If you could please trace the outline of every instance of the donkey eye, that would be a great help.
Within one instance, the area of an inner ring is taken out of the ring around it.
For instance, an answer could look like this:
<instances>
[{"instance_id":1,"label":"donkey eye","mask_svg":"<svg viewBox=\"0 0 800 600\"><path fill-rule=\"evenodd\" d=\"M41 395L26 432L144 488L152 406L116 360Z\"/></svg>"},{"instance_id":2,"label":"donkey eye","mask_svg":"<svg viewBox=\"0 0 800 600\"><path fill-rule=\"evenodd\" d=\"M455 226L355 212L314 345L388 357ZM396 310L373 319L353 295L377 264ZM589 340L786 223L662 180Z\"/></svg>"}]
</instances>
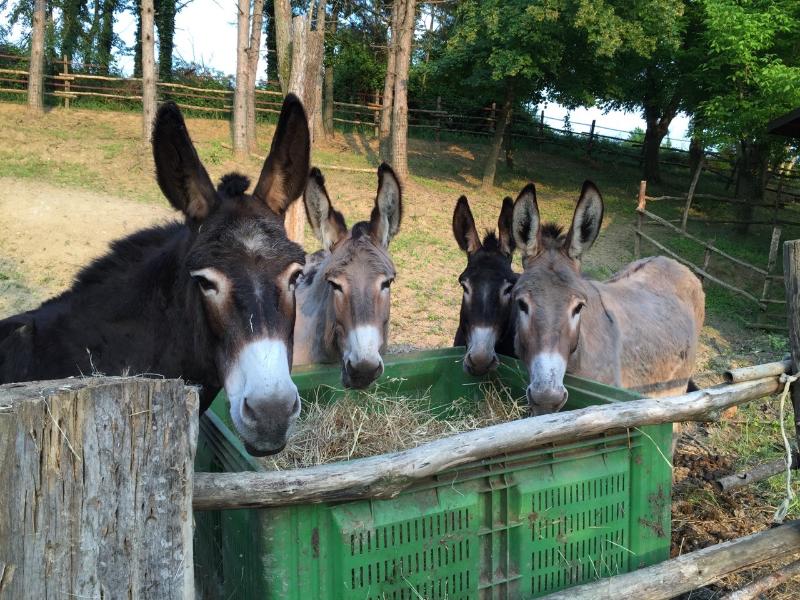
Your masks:
<instances>
[{"instance_id":1,"label":"donkey eye","mask_svg":"<svg viewBox=\"0 0 800 600\"><path fill-rule=\"evenodd\" d=\"M502 296L509 296L513 290L514 284L510 283L509 283L503 288L502 292Z\"/></svg>"},{"instance_id":2,"label":"donkey eye","mask_svg":"<svg viewBox=\"0 0 800 600\"><path fill-rule=\"evenodd\" d=\"M302 270L299 269L292 273L289 279L288 283L288 287L290 291L294 291L297 283L299 279L302 274Z\"/></svg>"},{"instance_id":3,"label":"donkey eye","mask_svg":"<svg viewBox=\"0 0 800 600\"><path fill-rule=\"evenodd\" d=\"M337 292L342 293L343 289L341 285L332 280L328 280L328 283L335 292Z\"/></svg>"},{"instance_id":4,"label":"donkey eye","mask_svg":"<svg viewBox=\"0 0 800 600\"><path fill-rule=\"evenodd\" d=\"M386 290L390 289L391 286L394 280L395 279L388 279L383 282L382 281L381 288L382 290Z\"/></svg>"},{"instance_id":5,"label":"donkey eye","mask_svg":"<svg viewBox=\"0 0 800 600\"><path fill-rule=\"evenodd\" d=\"M193 275L192 279L197 283L201 290L205 295L214 294L218 293L218 288L216 284L209 279L201 275Z\"/></svg>"},{"instance_id":6,"label":"donkey eye","mask_svg":"<svg viewBox=\"0 0 800 600\"><path fill-rule=\"evenodd\" d=\"M528 314L529 312L529 308L528 304L524 301L520 299L520 300L517 301L518 309L524 314Z\"/></svg>"},{"instance_id":7,"label":"donkey eye","mask_svg":"<svg viewBox=\"0 0 800 600\"><path fill-rule=\"evenodd\" d=\"M581 302L580 302L573 308L572 312L572 316L575 317L579 315L582 310L585 306L585 303Z\"/></svg>"}]
</instances>

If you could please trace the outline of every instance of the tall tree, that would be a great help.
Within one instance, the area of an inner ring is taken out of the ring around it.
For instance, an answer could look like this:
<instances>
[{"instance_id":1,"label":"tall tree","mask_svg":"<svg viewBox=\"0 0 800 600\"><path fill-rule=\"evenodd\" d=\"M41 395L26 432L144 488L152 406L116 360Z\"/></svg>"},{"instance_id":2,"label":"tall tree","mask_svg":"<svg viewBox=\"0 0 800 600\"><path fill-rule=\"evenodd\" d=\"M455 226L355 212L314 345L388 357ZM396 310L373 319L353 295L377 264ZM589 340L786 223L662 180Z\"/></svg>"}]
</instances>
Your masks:
<instances>
[{"instance_id":1,"label":"tall tree","mask_svg":"<svg viewBox=\"0 0 800 600\"><path fill-rule=\"evenodd\" d=\"M247 144L250 151L254 153L257 149L256 116L257 117L255 98L255 91L257 83L258 66L261 52L261 34L263 26L263 20L264 0L253 0L253 12L250 29L250 37L247 51L248 65L247 107L247 123L246 128Z\"/></svg>"},{"instance_id":2,"label":"tall tree","mask_svg":"<svg viewBox=\"0 0 800 600\"><path fill-rule=\"evenodd\" d=\"M250 5L249 0L238 0L237 29L237 62L236 81L233 105L233 150L238 160L245 158L249 146L247 138L247 93L249 86L249 69L248 52L250 21Z\"/></svg>"},{"instance_id":3,"label":"tall tree","mask_svg":"<svg viewBox=\"0 0 800 600\"><path fill-rule=\"evenodd\" d=\"M339 9L340 1L334 0L331 4L331 15L329 21L329 34L327 38L324 71L323 118L324 131L326 136L332 136L334 131L334 71L336 34L338 29Z\"/></svg>"},{"instance_id":4,"label":"tall tree","mask_svg":"<svg viewBox=\"0 0 800 600\"><path fill-rule=\"evenodd\" d=\"M753 214L752 202L759 202L763 195L770 154L779 156L785 152L781 142L769 138L765 129L768 122L800 105L800 55L797 42L800 38L800 4L795 0L702 0L705 16L705 34L708 50L702 83L708 98L699 104L697 115L701 120L707 142L737 144L739 155L737 178L737 194L743 201L739 218L742 222L741 231L745 232Z\"/></svg>"},{"instance_id":5,"label":"tall tree","mask_svg":"<svg viewBox=\"0 0 800 600\"><path fill-rule=\"evenodd\" d=\"M274 0L275 30L275 35L276 53L278 77L283 94L287 94L289 90L289 84L291 68L292 54L291 44L292 40L292 13L290 0Z\"/></svg>"},{"instance_id":6,"label":"tall tree","mask_svg":"<svg viewBox=\"0 0 800 600\"><path fill-rule=\"evenodd\" d=\"M71 61L81 38L83 33L83 23L86 17L86 10L87 0L64 0L62 8L61 49L61 54Z\"/></svg>"},{"instance_id":7,"label":"tall tree","mask_svg":"<svg viewBox=\"0 0 800 600\"><path fill-rule=\"evenodd\" d=\"M134 63L133 74L135 78L142 78L142 7L141 0L134 0L134 4L136 15L136 27L134 47ZM99 2L102 0L95 0L95 2Z\"/></svg>"},{"instance_id":8,"label":"tall tree","mask_svg":"<svg viewBox=\"0 0 800 600\"><path fill-rule=\"evenodd\" d=\"M387 54L387 64L382 101L379 130L379 154L382 161L391 162L391 142L392 120L396 72L396 61L398 44L403 18L402 13L404 9L405 0L395 0L392 6L390 33L390 39Z\"/></svg>"},{"instance_id":9,"label":"tall tree","mask_svg":"<svg viewBox=\"0 0 800 600\"><path fill-rule=\"evenodd\" d=\"M403 183L408 177L407 139L408 123L408 76L416 17L416 9L415 0L394 0L403 4L402 23L397 41L395 63L395 70L392 115L391 164L396 174Z\"/></svg>"},{"instance_id":10,"label":"tall tree","mask_svg":"<svg viewBox=\"0 0 800 600\"><path fill-rule=\"evenodd\" d=\"M32 20L31 50L29 71L28 92L28 106L30 110L36 113L44 112L44 64L46 13L47 9L46 0L34 0L34 8Z\"/></svg>"},{"instance_id":11,"label":"tall tree","mask_svg":"<svg viewBox=\"0 0 800 600\"><path fill-rule=\"evenodd\" d=\"M172 71L176 9L176 0L155 0L155 22L158 34L158 54L159 58L158 63L159 81L170 81L172 78Z\"/></svg>"},{"instance_id":12,"label":"tall tree","mask_svg":"<svg viewBox=\"0 0 800 600\"><path fill-rule=\"evenodd\" d=\"M153 0L141 0L142 46L142 91L143 113L143 132L142 139L144 145L149 145L152 134L152 129L156 111L156 82L155 57L154 4Z\"/></svg>"},{"instance_id":13,"label":"tall tree","mask_svg":"<svg viewBox=\"0 0 800 600\"><path fill-rule=\"evenodd\" d=\"M114 16L117 6L117 0L103 0L102 5L102 12L100 30L98 40L98 46L97 59L99 66L99 70L101 74L108 74L112 63L112 52L114 37L113 27L114 23Z\"/></svg>"}]
</instances>

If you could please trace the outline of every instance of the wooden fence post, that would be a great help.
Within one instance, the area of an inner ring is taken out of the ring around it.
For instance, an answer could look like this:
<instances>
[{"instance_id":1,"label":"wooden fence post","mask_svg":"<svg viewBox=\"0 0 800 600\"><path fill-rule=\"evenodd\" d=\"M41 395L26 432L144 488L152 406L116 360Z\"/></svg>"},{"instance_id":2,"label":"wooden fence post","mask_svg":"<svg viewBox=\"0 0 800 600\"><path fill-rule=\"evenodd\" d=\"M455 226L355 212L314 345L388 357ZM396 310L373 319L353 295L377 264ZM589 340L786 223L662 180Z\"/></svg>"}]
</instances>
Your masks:
<instances>
[{"instance_id":1,"label":"wooden fence post","mask_svg":"<svg viewBox=\"0 0 800 600\"><path fill-rule=\"evenodd\" d=\"M586 149L587 156L591 156L591 154L594 138L595 129L596 121L597 120L593 119L591 125L587 145L587 151Z\"/></svg>"},{"instance_id":2,"label":"wooden fence post","mask_svg":"<svg viewBox=\"0 0 800 600\"><path fill-rule=\"evenodd\" d=\"M641 256L641 236L644 216L642 211L644 211L646 207L646 181L642 180L640 183L638 198L637 213L637 220L635 234L634 257L638 260Z\"/></svg>"},{"instance_id":3,"label":"wooden fence post","mask_svg":"<svg viewBox=\"0 0 800 600\"><path fill-rule=\"evenodd\" d=\"M681 222L681 230L685 233L687 225L689 210L690 210L697 184L704 165L705 157L703 154L700 159L696 170L693 175L683 212Z\"/></svg>"},{"instance_id":4,"label":"wooden fence post","mask_svg":"<svg viewBox=\"0 0 800 600\"><path fill-rule=\"evenodd\" d=\"M436 107L437 114L436 119L436 128L435 132L436 138L436 143L439 144L440 142L441 120L441 96L437 96Z\"/></svg>"},{"instance_id":5,"label":"wooden fence post","mask_svg":"<svg viewBox=\"0 0 800 600\"><path fill-rule=\"evenodd\" d=\"M798 374L800 364L800 240L792 240L784 242L783 255L784 279L786 291L787 320L790 345L794 369L792 374ZM800 385L796 382L791 385L791 394L795 427L795 441L800 449Z\"/></svg>"},{"instance_id":6,"label":"wooden fence post","mask_svg":"<svg viewBox=\"0 0 800 600\"><path fill-rule=\"evenodd\" d=\"M194 458L198 431L198 399L196 390L185 386L182 381L135 378L82 378L0 386L0 576L0 597L18 599L105 598L194 599L192 498Z\"/></svg>"},{"instance_id":7,"label":"wooden fence post","mask_svg":"<svg viewBox=\"0 0 800 600\"><path fill-rule=\"evenodd\" d=\"M712 253L710 248L707 247L704 252L704 256L702 268L703 273L708 271L708 267ZM698 278L700 279L701 283L704 283L705 279L704 275L698 274ZM714 242L712 239L712 246Z\"/></svg>"},{"instance_id":8,"label":"wooden fence post","mask_svg":"<svg viewBox=\"0 0 800 600\"><path fill-rule=\"evenodd\" d=\"M544 126L545 114L543 109L540 114L539 133L541 138L544 134Z\"/></svg>"},{"instance_id":9,"label":"wooden fence post","mask_svg":"<svg viewBox=\"0 0 800 600\"><path fill-rule=\"evenodd\" d=\"M496 125L496 102L492 102L490 113L490 118L489 116L490 124L489 131L494 133Z\"/></svg>"},{"instance_id":10,"label":"wooden fence post","mask_svg":"<svg viewBox=\"0 0 800 600\"><path fill-rule=\"evenodd\" d=\"M771 276L774 270L776 262L780 239L782 232L782 228L778 226L773 228L769 252L766 273L763 286L761 300L766 300L771 282Z\"/></svg>"},{"instance_id":11,"label":"wooden fence post","mask_svg":"<svg viewBox=\"0 0 800 600\"><path fill-rule=\"evenodd\" d=\"M69 110L70 106L70 90L71 86L69 76L69 65L68 60L66 55L64 55L63 58L64 90L65 94L63 99L64 101L64 108Z\"/></svg>"}]
</instances>

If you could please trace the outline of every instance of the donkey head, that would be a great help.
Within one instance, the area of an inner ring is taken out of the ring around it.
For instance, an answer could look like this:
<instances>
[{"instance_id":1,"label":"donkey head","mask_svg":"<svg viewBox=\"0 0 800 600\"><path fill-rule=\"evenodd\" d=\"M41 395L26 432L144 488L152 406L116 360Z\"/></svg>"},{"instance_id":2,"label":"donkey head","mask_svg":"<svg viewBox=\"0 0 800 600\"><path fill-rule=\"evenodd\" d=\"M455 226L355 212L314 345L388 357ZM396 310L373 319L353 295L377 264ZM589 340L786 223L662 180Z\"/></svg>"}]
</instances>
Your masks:
<instances>
[{"instance_id":1,"label":"donkey head","mask_svg":"<svg viewBox=\"0 0 800 600\"><path fill-rule=\"evenodd\" d=\"M343 386L364 389L383 373L382 353L386 346L390 311L391 285L395 277L395 268L388 252L388 245L399 229L402 215L401 187L392 169L384 163L378 169L378 189L370 220L356 223L349 232L342 214L333 208L320 171L316 168L311 171L304 196L308 219L325 252L331 253L315 277L323 278L327 286L324 310L328 310L327 327L323 342L331 356L337 356L341 361Z\"/></svg>"},{"instance_id":2,"label":"donkey head","mask_svg":"<svg viewBox=\"0 0 800 600\"><path fill-rule=\"evenodd\" d=\"M568 394L563 381L569 359L578 348L582 310L588 301L587 284L580 274L580 258L593 244L600 230L603 214L603 203L599 191L593 183L585 181L575 211L571 228L564 236L562 227L552 224L541 225L534 184L530 184L524 188L514 204L513 217L513 229L516 245L521 250L524 270L513 291L517 312L515 345L517 354L528 368L530 382L526 392L532 415L545 414L560 410L566 402Z\"/></svg>"},{"instance_id":3,"label":"donkey head","mask_svg":"<svg viewBox=\"0 0 800 600\"><path fill-rule=\"evenodd\" d=\"M178 107L172 103L162 104L156 116L152 140L158 185L174 207L184 213L188 231L183 274L187 291L186 318L194 321L197 352L212 351L217 369L217 381L224 382L233 422L251 455L267 455L283 449L290 428L300 411L300 398L290 375L295 310L294 287L306 258L301 247L287 239L282 220L287 207L303 193L309 166L309 135L305 112L298 98L290 94L285 100L269 154L253 194L244 194L250 182L241 175L227 175L216 191L198 157Z\"/></svg>"},{"instance_id":4,"label":"donkey head","mask_svg":"<svg viewBox=\"0 0 800 600\"><path fill-rule=\"evenodd\" d=\"M511 231L513 204L509 196L504 199L498 222L498 235L488 231L481 242L466 196L461 196L456 205L453 216L453 233L460 247L467 255L467 266L458 278L463 290L459 326L454 345L466 345L466 352L463 362L464 370L473 375L481 376L498 365L496 347L512 326L512 310L511 293L518 276L511 267L514 242Z\"/></svg>"}]
</instances>

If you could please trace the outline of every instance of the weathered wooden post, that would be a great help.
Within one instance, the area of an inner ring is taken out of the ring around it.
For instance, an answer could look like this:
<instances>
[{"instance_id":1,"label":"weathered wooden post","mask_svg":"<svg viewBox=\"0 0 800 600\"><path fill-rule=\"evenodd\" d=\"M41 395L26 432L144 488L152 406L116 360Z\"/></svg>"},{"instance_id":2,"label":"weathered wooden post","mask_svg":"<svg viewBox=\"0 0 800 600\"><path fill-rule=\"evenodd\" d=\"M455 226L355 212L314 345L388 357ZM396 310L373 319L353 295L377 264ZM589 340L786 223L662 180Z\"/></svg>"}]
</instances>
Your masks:
<instances>
[{"instance_id":1,"label":"weathered wooden post","mask_svg":"<svg viewBox=\"0 0 800 600\"><path fill-rule=\"evenodd\" d=\"M436 117L436 128L435 132L436 138L436 143L439 144L440 142L441 120L441 96L437 96L436 107L437 114Z\"/></svg>"},{"instance_id":2,"label":"weathered wooden post","mask_svg":"<svg viewBox=\"0 0 800 600\"><path fill-rule=\"evenodd\" d=\"M641 257L641 235L644 217L643 212L646 208L646 181L642 180L640 183L638 198L637 213L637 222L635 231L634 250L634 255L637 260Z\"/></svg>"},{"instance_id":3,"label":"weathered wooden post","mask_svg":"<svg viewBox=\"0 0 800 600\"><path fill-rule=\"evenodd\" d=\"M540 137L543 137L544 133L544 123L545 117L544 110L542 110L540 114L539 133Z\"/></svg>"},{"instance_id":4,"label":"weathered wooden post","mask_svg":"<svg viewBox=\"0 0 800 600\"><path fill-rule=\"evenodd\" d=\"M496 102L492 102L489 121L490 121L489 126L489 131L493 133L495 131L496 123Z\"/></svg>"},{"instance_id":5,"label":"weathered wooden post","mask_svg":"<svg viewBox=\"0 0 800 600\"><path fill-rule=\"evenodd\" d=\"M704 166L705 156L703 155L699 159L697 168L693 176L687 196L686 203L682 214L681 225L681 231L685 232L687 225L689 212L691 207L697 184L698 184L699 178Z\"/></svg>"},{"instance_id":6,"label":"weathered wooden post","mask_svg":"<svg viewBox=\"0 0 800 600\"><path fill-rule=\"evenodd\" d=\"M71 87L69 73L69 64L68 59L65 54L63 57L63 65L64 87L64 106L65 110L70 108L70 93Z\"/></svg>"},{"instance_id":7,"label":"weathered wooden post","mask_svg":"<svg viewBox=\"0 0 800 600\"><path fill-rule=\"evenodd\" d=\"M596 122L595 118L592 121L587 144L587 148L586 152L587 156L591 156L592 149L593 145Z\"/></svg>"},{"instance_id":8,"label":"weathered wooden post","mask_svg":"<svg viewBox=\"0 0 800 600\"><path fill-rule=\"evenodd\" d=\"M135 378L89 378L0 385L0 599L113 598L194 599L192 503L193 467L198 427L198 400L196 390L185 386L182 381Z\"/></svg>"},{"instance_id":9,"label":"weathered wooden post","mask_svg":"<svg viewBox=\"0 0 800 600\"><path fill-rule=\"evenodd\" d=\"M793 363L793 374L798 374L800 366L800 312L800 262L800 240L791 240L784 243L783 256L784 279L786 291L787 321L790 345ZM795 427L795 441L800 449L800 386L797 382L791 385L791 394Z\"/></svg>"}]
</instances>

